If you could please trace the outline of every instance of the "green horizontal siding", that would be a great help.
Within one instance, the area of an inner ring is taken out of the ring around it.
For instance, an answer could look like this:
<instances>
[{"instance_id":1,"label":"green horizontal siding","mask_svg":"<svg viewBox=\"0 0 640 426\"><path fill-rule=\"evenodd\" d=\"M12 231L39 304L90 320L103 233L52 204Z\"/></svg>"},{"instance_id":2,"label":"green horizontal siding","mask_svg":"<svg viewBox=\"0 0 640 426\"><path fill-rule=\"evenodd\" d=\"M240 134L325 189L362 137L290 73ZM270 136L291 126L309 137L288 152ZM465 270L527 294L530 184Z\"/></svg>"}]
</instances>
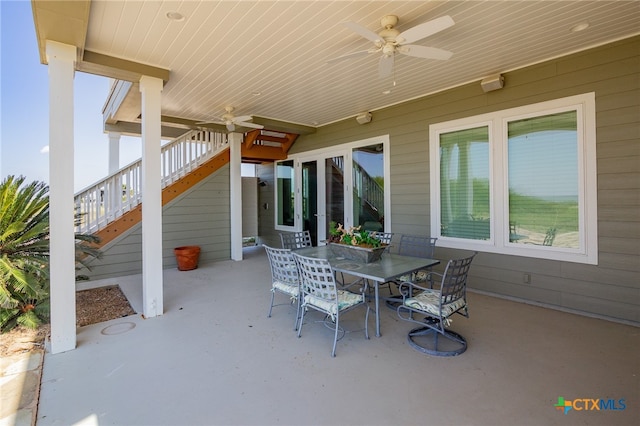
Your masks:
<instances>
[{"instance_id":1,"label":"green horizontal siding","mask_svg":"<svg viewBox=\"0 0 640 426\"><path fill-rule=\"evenodd\" d=\"M374 112L372 122L361 126L351 119L320 128L315 134L301 136L292 148L291 153L300 153L386 134L390 136L392 217L392 233L430 234L429 153L429 124L590 92L596 93L596 126L598 179L599 265L590 265L505 255L482 253L474 260L468 285L473 289L577 311L640 323L640 37L635 37L504 74L505 86L502 90L486 93L482 92L479 82L469 84ZM260 231L268 241L278 234L273 229L273 215L261 214ZM446 259L463 255L461 251L437 248L436 257ZM273 173L263 168L260 173L261 179L273 181ZM530 274L532 282L525 284L523 278L524 273Z\"/></svg>"}]
</instances>

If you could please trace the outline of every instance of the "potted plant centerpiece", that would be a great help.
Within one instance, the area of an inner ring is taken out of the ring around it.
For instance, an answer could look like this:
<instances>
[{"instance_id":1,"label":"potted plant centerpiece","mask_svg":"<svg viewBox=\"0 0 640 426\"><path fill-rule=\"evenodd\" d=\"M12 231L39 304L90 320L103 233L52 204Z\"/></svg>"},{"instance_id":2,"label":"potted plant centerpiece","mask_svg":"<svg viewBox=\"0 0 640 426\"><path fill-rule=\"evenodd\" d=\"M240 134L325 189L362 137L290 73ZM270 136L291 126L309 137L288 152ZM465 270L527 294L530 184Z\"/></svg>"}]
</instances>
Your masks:
<instances>
[{"instance_id":1,"label":"potted plant centerpiece","mask_svg":"<svg viewBox=\"0 0 640 426\"><path fill-rule=\"evenodd\" d=\"M376 232L370 232L366 230L361 230L361 226L344 229L343 225L335 222L330 222L330 236L328 244L333 253L337 256L368 263L379 260L383 252L386 248L387 244L381 242L376 236Z\"/></svg>"}]
</instances>

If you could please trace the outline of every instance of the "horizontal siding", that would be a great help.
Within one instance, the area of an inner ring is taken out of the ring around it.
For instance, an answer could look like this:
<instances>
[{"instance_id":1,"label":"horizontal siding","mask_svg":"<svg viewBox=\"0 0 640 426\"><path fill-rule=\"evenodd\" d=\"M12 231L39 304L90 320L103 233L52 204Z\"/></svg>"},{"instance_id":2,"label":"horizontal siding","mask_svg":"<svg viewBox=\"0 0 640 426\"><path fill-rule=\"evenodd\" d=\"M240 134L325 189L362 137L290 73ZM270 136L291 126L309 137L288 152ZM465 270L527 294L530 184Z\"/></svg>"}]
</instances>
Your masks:
<instances>
[{"instance_id":1,"label":"horizontal siding","mask_svg":"<svg viewBox=\"0 0 640 426\"><path fill-rule=\"evenodd\" d=\"M596 93L596 142L598 177L598 231L599 265L591 265L495 254L481 253L474 261L469 282L471 288L496 294L617 319L640 322L640 36L504 74L505 88L484 94L477 82L374 112L372 123L359 126L353 119L320 128L315 134L301 136L290 152L298 153L388 134L390 138L391 169L392 233L430 234L429 141L429 124L590 92ZM260 234L273 239L273 216L261 215ZM437 247L436 256L442 259L457 257L463 252ZM531 282L526 285L523 281L524 273L531 274ZM273 181L272 171L265 175Z\"/></svg>"},{"instance_id":2,"label":"horizontal siding","mask_svg":"<svg viewBox=\"0 0 640 426\"><path fill-rule=\"evenodd\" d=\"M206 263L230 259L230 239L229 222L230 218L229 165L223 167L163 208L162 224L163 228L163 268L176 268L176 263L173 248L186 245L197 245L201 247L200 262ZM92 262L90 271L79 271L93 279L101 279L142 273L142 242L141 225L137 224L125 236L103 250L103 258Z\"/></svg>"}]
</instances>

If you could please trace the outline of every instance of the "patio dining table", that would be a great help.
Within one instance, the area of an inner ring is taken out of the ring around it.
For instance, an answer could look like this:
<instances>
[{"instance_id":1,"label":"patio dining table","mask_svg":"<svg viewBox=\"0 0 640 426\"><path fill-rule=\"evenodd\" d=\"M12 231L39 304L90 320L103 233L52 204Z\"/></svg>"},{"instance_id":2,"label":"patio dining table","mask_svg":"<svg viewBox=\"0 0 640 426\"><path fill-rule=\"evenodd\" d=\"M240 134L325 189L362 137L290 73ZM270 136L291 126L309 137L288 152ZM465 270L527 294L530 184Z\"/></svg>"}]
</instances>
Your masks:
<instances>
[{"instance_id":1,"label":"patio dining table","mask_svg":"<svg viewBox=\"0 0 640 426\"><path fill-rule=\"evenodd\" d=\"M406 275L414 271L428 268L439 263L437 259L422 258L407 256L385 252L379 260L369 263L365 263L341 257L335 255L328 246L319 246L315 247L308 247L295 250L295 252L303 256L327 259L334 271L340 272L368 280L374 283L375 296L374 298L376 317L376 336L381 337L379 310L380 303L379 288L380 284L390 281L395 278L401 276Z\"/></svg>"}]
</instances>

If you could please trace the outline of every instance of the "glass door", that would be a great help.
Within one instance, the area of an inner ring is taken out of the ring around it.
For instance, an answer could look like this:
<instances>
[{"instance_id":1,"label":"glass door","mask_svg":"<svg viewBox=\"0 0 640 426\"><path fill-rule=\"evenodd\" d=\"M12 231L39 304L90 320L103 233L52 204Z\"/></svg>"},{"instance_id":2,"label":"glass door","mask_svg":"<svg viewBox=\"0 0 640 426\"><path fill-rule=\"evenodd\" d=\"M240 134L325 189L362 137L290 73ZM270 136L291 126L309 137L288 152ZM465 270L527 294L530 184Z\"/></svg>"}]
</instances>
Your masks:
<instances>
[{"instance_id":1,"label":"glass door","mask_svg":"<svg viewBox=\"0 0 640 426\"><path fill-rule=\"evenodd\" d=\"M314 246L318 245L318 191L317 187L318 177L318 168L317 161L308 161L301 164L302 182L301 186L302 214L302 230L310 232L312 242Z\"/></svg>"},{"instance_id":2,"label":"glass door","mask_svg":"<svg viewBox=\"0 0 640 426\"><path fill-rule=\"evenodd\" d=\"M348 184L345 180L345 156L334 156L324 159L324 179L324 188L325 196L323 222L323 229L321 230L324 240L328 239L331 222L339 223L344 225L349 219L345 216L345 195L347 192Z\"/></svg>"},{"instance_id":3,"label":"glass door","mask_svg":"<svg viewBox=\"0 0 640 426\"><path fill-rule=\"evenodd\" d=\"M276 230L295 231L309 230L314 245L323 245L328 238L332 222L339 223L345 227L362 226L364 230L390 232L390 223L389 164L388 137L378 137L342 146L339 151L334 148L309 153L276 163L277 188L276 193Z\"/></svg>"},{"instance_id":4,"label":"glass door","mask_svg":"<svg viewBox=\"0 0 640 426\"><path fill-rule=\"evenodd\" d=\"M325 240L327 240L331 222L345 224L345 189L344 156L332 156L328 157L300 159L301 192L302 229L310 232L314 245L323 245Z\"/></svg>"}]
</instances>

